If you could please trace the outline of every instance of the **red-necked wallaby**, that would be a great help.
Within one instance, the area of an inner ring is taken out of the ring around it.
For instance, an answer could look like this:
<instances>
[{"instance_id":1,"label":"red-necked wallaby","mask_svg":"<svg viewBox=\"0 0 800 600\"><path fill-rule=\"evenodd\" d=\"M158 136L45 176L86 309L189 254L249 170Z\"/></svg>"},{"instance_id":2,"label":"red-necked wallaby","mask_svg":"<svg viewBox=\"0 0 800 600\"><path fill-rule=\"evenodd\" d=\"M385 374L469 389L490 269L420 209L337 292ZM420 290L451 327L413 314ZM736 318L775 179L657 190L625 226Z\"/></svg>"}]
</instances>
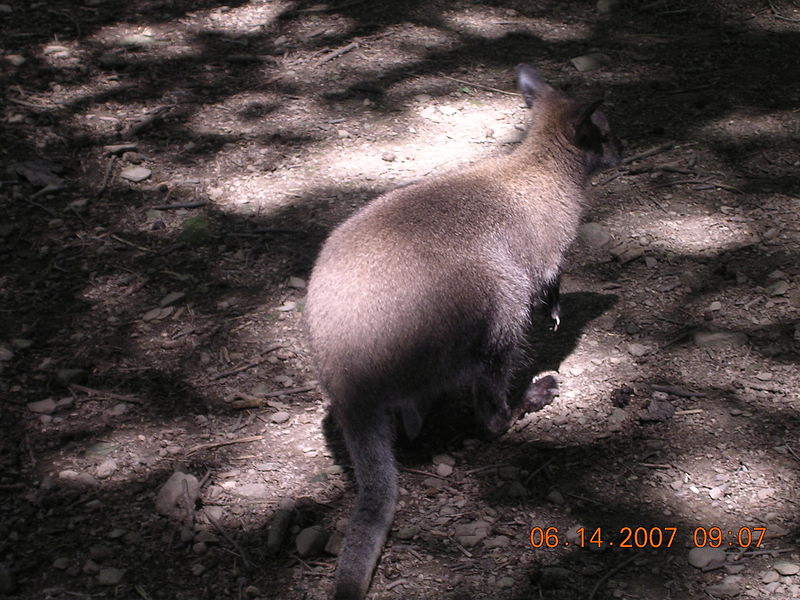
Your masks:
<instances>
[{"instance_id":1,"label":"red-necked wallaby","mask_svg":"<svg viewBox=\"0 0 800 600\"><path fill-rule=\"evenodd\" d=\"M342 429L358 485L356 504L338 561L334 596L335 600L357 600L364 597L394 515L397 498L397 473L393 448L392 413L399 413L409 437L417 435L429 403L454 386L471 385L478 422L488 436L501 435L522 415L550 403L556 381L548 375L517 391L510 388L534 307L546 303L557 323L559 278L565 253L575 237L586 201L584 186L590 174L619 162L620 146L599 109L601 102L579 103L549 86L532 66L520 65L517 71L519 88L531 113L530 131L514 152L399 189L375 199L333 231L318 256L309 284L306 313L320 384Z\"/></svg>"}]
</instances>

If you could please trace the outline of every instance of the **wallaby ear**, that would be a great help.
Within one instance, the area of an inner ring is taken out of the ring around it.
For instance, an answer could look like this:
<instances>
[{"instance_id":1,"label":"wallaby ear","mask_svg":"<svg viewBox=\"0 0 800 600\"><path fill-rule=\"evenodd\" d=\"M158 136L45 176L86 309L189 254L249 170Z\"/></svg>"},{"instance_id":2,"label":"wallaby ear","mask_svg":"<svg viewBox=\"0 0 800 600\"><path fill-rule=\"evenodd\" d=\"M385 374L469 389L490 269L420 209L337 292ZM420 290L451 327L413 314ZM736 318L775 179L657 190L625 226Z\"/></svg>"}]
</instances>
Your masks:
<instances>
[{"instance_id":1,"label":"wallaby ear","mask_svg":"<svg viewBox=\"0 0 800 600\"><path fill-rule=\"evenodd\" d=\"M528 108L531 107L535 99L547 90L551 89L538 72L538 71L531 66L523 63L517 66L517 77L518 87L523 97Z\"/></svg>"},{"instance_id":2,"label":"wallaby ear","mask_svg":"<svg viewBox=\"0 0 800 600\"><path fill-rule=\"evenodd\" d=\"M593 117L598 108L605 102L602 99L580 106L577 112L577 117L575 121L575 135L577 146L588 148L596 143L595 138L603 134L598 130L598 126ZM604 120L606 119L601 112L596 115Z\"/></svg>"}]
</instances>

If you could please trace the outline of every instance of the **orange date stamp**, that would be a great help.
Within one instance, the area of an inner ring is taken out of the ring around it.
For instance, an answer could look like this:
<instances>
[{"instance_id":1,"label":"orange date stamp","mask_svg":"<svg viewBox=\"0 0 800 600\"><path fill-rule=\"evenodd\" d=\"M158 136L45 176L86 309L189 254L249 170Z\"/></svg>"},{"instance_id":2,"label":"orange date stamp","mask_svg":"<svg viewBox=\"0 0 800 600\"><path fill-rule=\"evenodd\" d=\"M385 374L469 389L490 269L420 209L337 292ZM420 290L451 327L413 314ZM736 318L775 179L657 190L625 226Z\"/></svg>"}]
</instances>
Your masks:
<instances>
[{"instance_id":1,"label":"orange date stamp","mask_svg":"<svg viewBox=\"0 0 800 600\"><path fill-rule=\"evenodd\" d=\"M621 527L610 530L599 527L595 528L580 527L569 535L561 532L557 526L543 527L536 526L531 529L529 539L531 546L536 549L563 547L597 548L609 546L631 549L648 549L671 548L678 537L678 527ZM692 532L691 543L698 548L708 547L713 548L740 547L744 548L753 547L760 548L765 537L766 527L742 527L731 529L714 527L696 527Z\"/></svg>"}]
</instances>

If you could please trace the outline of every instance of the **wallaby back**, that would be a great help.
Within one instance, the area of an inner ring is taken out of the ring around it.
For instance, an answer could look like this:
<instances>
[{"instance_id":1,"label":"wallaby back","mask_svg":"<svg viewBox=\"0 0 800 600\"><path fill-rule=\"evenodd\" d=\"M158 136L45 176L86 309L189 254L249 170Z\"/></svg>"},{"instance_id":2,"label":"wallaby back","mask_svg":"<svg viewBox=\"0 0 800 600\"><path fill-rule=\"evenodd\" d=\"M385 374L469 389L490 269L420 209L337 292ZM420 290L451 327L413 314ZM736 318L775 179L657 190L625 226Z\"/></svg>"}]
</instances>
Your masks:
<instances>
[{"instance_id":1,"label":"wallaby back","mask_svg":"<svg viewBox=\"0 0 800 600\"><path fill-rule=\"evenodd\" d=\"M363 599L392 521L398 495L390 409L399 408L410 436L418 433L427 405L445 390L467 383L472 385L479 422L490 437L504 432L521 413L540 408L550 401L551 379L514 392L510 387L534 306L548 298L558 298L558 281L565 252L575 238L585 200L583 185L592 172L619 160L619 147L596 103L584 105L573 101L546 84L530 65L518 67L518 85L532 114L530 132L513 153L388 193L371 202L334 230L322 249L310 278L306 312L319 380L344 435L358 485L358 496L336 569L335 600Z\"/></svg>"}]
</instances>

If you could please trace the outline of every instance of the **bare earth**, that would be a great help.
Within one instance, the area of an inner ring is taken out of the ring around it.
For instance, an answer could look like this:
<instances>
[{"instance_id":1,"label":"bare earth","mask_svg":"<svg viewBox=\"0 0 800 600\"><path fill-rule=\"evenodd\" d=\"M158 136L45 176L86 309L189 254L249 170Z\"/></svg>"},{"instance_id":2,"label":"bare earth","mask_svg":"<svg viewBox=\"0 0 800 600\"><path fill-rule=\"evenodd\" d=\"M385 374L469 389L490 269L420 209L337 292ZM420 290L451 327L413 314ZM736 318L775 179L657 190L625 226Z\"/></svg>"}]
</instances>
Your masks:
<instances>
[{"instance_id":1,"label":"bare earth","mask_svg":"<svg viewBox=\"0 0 800 600\"><path fill-rule=\"evenodd\" d=\"M512 149L527 118L512 79L516 63L529 62L573 97L606 98L605 110L626 145L627 163L595 178L585 234L571 254L564 281L563 327L553 334L543 318L535 344L536 370L557 370L562 392L554 404L522 421L493 444L474 441L467 403L456 400L436 413L416 445L400 445L402 502L373 582L371 598L540 599L799 598L800 594L800 368L800 4L792 0L749 2L733 0L588 2L535 0L311 3L267 1L3 1L0 14L0 596L23 599L325 599L336 559L323 549L296 548L297 533L313 526L312 546L344 526L354 487L333 433L323 434L326 405L315 385L302 324L304 284L327 231L380 192ZM169 517L157 512L155 497L175 469L196 476L201 489L180 488ZM271 556L267 534L283 500L288 528ZM689 553L703 539L720 541L720 552ZM596 68L580 72L571 59L588 55Z\"/></svg>"}]
</instances>

